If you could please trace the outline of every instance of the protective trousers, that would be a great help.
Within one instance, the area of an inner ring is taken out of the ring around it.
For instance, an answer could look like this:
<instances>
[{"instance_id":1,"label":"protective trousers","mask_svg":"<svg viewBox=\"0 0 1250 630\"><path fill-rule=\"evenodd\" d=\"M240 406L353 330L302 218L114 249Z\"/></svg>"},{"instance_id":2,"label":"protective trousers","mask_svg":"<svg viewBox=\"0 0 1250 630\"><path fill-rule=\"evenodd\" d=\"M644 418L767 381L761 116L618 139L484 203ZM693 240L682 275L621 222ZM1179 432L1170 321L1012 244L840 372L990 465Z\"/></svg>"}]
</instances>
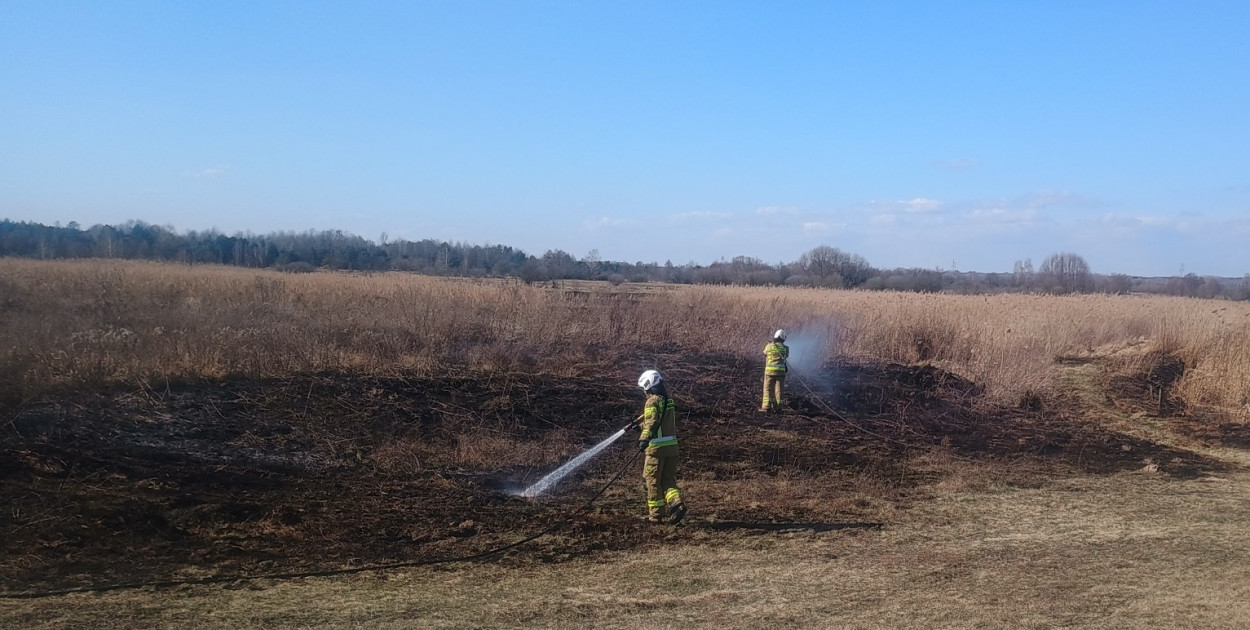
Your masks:
<instances>
[{"instance_id":1,"label":"protective trousers","mask_svg":"<svg viewBox=\"0 0 1250 630\"><path fill-rule=\"evenodd\" d=\"M647 486L648 509L649 519L658 520L665 518L667 512L677 505L682 503L681 494L676 484L678 461L677 456L658 456L649 451L644 459L643 476Z\"/></svg>"},{"instance_id":2,"label":"protective trousers","mask_svg":"<svg viewBox=\"0 0 1250 630\"><path fill-rule=\"evenodd\" d=\"M782 395L784 387L786 372L766 372L763 381L763 395L761 407L761 411L772 411L779 410L784 403Z\"/></svg>"}]
</instances>

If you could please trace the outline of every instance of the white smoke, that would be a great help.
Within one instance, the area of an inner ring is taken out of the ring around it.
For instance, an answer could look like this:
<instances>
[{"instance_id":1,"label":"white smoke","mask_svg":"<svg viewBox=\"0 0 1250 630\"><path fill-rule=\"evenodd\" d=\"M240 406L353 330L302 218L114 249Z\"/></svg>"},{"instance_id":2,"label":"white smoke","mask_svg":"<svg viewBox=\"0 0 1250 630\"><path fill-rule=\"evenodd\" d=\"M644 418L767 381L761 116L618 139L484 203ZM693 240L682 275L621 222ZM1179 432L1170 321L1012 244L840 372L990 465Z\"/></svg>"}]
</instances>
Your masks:
<instances>
[{"instance_id":1,"label":"white smoke","mask_svg":"<svg viewBox=\"0 0 1250 630\"><path fill-rule=\"evenodd\" d=\"M788 333L786 343L790 349L788 365L790 370L803 377L815 377L829 358L835 354L835 350L830 343L836 339L836 323L826 319L815 319Z\"/></svg>"}]
</instances>

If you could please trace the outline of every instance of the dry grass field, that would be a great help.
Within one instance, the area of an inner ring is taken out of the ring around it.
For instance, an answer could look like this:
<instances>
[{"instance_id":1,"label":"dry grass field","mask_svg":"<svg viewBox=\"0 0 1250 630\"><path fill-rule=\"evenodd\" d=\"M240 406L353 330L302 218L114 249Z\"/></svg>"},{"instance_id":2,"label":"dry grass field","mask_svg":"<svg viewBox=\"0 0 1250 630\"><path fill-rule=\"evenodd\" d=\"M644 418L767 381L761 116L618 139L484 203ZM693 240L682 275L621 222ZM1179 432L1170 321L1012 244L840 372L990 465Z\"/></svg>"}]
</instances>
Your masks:
<instances>
[{"instance_id":1,"label":"dry grass field","mask_svg":"<svg viewBox=\"0 0 1250 630\"><path fill-rule=\"evenodd\" d=\"M230 627L1013 627L1245 627L1250 549L1242 527L1250 512L1250 303L1135 296L959 296L815 290L454 280L398 274L306 274L109 261L0 261L0 626L39 628ZM519 499L514 492L623 425L642 406L636 374L654 366L669 376L682 418L682 483L693 513L682 527L654 529L638 521L643 501L628 446L615 446L544 499ZM757 414L761 347L777 326L791 330L790 408L780 416ZM625 467L626 475L585 510L584 503Z\"/></svg>"},{"instance_id":2,"label":"dry grass field","mask_svg":"<svg viewBox=\"0 0 1250 630\"><path fill-rule=\"evenodd\" d=\"M996 402L1054 390L1057 359L1139 348L1121 357L1131 363L1163 352L1186 365L1168 391L1190 405L1211 406L1250 419L1250 307L1249 303L1158 297L1088 295L1068 297L1024 295L972 296L763 288L593 286L594 282L533 286L497 281L472 281L401 274L289 274L233 268L104 261L47 262L0 259L1 372L8 397L20 397L62 386L114 383L130 384L238 376L261 378L324 370L388 374L427 374L452 368L499 372L522 370L568 375L616 363L639 349L673 344L703 352L753 353L770 331L779 326L807 333L823 342L818 350L862 360L931 364L980 384Z\"/></svg>"}]
</instances>

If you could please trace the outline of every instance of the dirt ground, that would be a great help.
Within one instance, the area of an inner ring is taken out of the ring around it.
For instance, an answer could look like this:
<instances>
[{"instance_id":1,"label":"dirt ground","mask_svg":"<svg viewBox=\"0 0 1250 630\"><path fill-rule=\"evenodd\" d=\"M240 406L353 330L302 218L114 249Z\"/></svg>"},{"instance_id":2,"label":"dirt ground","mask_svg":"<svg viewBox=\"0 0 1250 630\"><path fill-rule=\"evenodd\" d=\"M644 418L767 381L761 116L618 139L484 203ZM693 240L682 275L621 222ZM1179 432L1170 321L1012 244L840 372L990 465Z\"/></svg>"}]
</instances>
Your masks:
<instances>
[{"instance_id":1,"label":"dirt ground","mask_svg":"<svg viewBox=\"0 0 1250 630\"><path fill-rule=\"evenodd\" d=\"M924 489L961 464L992 472L1000 483L1028 488L1057 475L1102 475L1150 466L1171 479L1193 479L1227 466L1191 452L1085 423L1070 400L1026 400L1011 408L987 404L975 385L931 366L828 363L816 374L791 376L789 410L777 415L758 414L758 366L737 357L652 349L635 363L659 365L669 379L681 418L682 478L689 481L692 515L682 527L657 529L639 520L644 503L630 435L572 476L549 497L522 499L516 492L628 422L641 408L635 365L611 366L575 378L454 372L431 378L314 373L271 381L192 382L105 391L71 391L0 411L0 594L184 580L228 579L407 563L436 562L491 551L537 534L539 538L488 558L505 564L552 563L616 550L661 545L707 545L735 532L878 527L890 512L924 499ZM1244 447L1245 428L1200 422L1178 408L1155 409L1194 439ZM1155 391L1122 381L1124 403L1146 407ZM587 509L585 503L622 469L625 475ZM793 498L804 495L853 497L839 502ZM938 453L946 467L929 466Z\"/></svg>"}]
</instances>

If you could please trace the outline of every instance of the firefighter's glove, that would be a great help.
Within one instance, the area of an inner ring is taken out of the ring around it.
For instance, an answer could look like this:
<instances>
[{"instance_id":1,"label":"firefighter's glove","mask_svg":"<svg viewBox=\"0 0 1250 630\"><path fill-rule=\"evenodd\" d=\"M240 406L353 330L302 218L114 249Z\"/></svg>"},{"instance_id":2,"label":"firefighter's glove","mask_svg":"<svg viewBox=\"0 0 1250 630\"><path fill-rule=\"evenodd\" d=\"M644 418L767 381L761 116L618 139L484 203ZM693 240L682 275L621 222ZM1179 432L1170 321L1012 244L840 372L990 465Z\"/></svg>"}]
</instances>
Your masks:
<instances>
[{"instance_id":1,"label":"firefighter's glove","mask_svg":"<svg viewBox=\"0 0 1250 630\"><path fill-rule=\"evenodd\" d=\"M640 440L638 443L638 450L641 452L647 450L649 444L649 440Z\"/></svg>"}]
</instances>

